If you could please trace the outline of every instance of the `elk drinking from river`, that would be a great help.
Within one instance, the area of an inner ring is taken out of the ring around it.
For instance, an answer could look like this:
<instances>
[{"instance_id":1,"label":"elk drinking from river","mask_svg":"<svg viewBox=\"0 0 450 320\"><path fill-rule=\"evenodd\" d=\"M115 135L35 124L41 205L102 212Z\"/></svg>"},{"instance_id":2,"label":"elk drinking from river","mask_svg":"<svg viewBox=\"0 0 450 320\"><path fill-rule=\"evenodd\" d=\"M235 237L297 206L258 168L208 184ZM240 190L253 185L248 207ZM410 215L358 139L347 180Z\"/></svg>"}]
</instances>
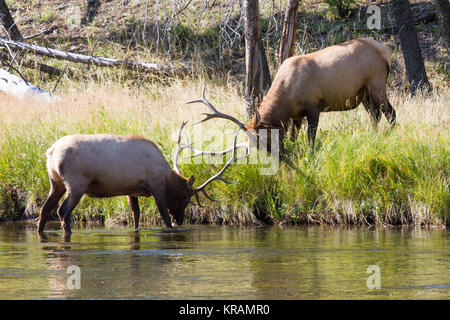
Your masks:
<instances>
[{"instance_id":1,"label":"elk drinking from river","mask_svg":"<svg viewBox=\"0 0 450 320\"><path fill-rule=\"evenodd\" d=\"M181 175L177 165L179 154L184 149L191 146L187 144L181 146L181 133L187 122L183 122L180 128L178 138L178 149L174 158L174 170L172 170L161 152L155 144L149 140L139 136L126 136L103 134L86 135L82 134L66 136L59 139L47 150L47 169L50 182L50 192L40 212L40 218L38 224L38 232L42 233L50 213L56 208L61 197L66 193L65 198L57 210L58 215L63 229L67 234L71 234L70 221L71 213L84 194L97 198L110 197L126 195L133 215L135 228L139 228L139 221L140 211L138 201L139 196L154 197L158 209L167 227L173 226L169 213L173 216L176 224L181 225L184 219L185 209L194 195L198 198L198 193L202 192L210 199L205 190L206 186L214 180L219 180L230 183L222 178L223 173L236 159L236 134L233 147L228 150L233 154L221 170L199 187L193 188L194 177L186 178Z\"/></svg>"}]
</instances>

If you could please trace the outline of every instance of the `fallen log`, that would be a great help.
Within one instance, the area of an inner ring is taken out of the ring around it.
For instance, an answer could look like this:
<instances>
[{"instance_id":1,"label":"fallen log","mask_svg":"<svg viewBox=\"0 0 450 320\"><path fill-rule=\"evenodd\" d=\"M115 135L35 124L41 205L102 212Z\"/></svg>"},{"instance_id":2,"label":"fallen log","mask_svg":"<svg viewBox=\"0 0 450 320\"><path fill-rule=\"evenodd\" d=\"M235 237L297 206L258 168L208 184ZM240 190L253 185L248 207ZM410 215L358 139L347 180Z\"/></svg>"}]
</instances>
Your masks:
<instances>
[{"instance_id":1,"label":"fallen log","mask_svg":"<svg viewBox=\"0 0 450 320\"><path fill-rule=\"evenodd\" d=\"M117 67L149 73L162 74L185 74L190 72L189 68L185 67L177 67L153 63L130 61L132 60L115 59L79 54L35 45L11 40L8 40L0 38L0 46L7 47L13 49L31 52L38 55L46 56L52 58L65 60L73 62L104 67Z\"/></svg>"},{"instance_id":2,"label":"fallen log","mask_svg":"<svg viewBox=\"0 0 450 320\"><path fill-rule=\"evenodd\" d=\"M41 72L43 72L53 76L58 75L62 72L57 68L44 64L30 60L23 59L20 62L21 65L27 68L36 69ZM10 62L11 58L9 54L0 50L0 60L5 60L6 62Z\"/></svg>"},{"instance_id":3,"label":"fallen log","mask_svg":"<svg viewBox=\"0 0 450 320\"><path fill-rule=\"evenodd\" d=\"M12 74L0 68L0 91L12 96L22 101L25 98L34 98L42 101L43 102L58 101L62 100L60 98Z\"/></svg>"}]
</instances>

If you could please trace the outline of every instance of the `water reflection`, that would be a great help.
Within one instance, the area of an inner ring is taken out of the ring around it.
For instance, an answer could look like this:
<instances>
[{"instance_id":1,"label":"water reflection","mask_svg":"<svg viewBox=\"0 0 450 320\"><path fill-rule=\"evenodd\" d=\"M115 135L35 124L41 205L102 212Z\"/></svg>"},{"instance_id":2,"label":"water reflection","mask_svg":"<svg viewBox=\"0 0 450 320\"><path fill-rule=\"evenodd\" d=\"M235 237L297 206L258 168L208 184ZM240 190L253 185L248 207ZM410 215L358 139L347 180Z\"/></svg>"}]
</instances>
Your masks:
<instances>
[{"instance_id":1,"label":"water reflection","mask_svg":"<svg viewBox=\"0 0 450 320\"><path fill-rule=\"evenodd\" d=\"M145 228L137 231L126 228L77 228L69 239L57 229L46 232L39 238L33 224L19 223L0 224L0 299L82 298L212 299L326 299L419 298L448 299L450 291L449 262L449 231L443 230L330 228L326 227L294 227L240 228L201 226L188 226L172 231L159 228ZM366 284L368 276L366 270L369 265L379 265L381 272L381 290L368 290ZM67 286L67 268L73 264L81 269L81 290L70 290Z\"/></svg>"}]
</instances>

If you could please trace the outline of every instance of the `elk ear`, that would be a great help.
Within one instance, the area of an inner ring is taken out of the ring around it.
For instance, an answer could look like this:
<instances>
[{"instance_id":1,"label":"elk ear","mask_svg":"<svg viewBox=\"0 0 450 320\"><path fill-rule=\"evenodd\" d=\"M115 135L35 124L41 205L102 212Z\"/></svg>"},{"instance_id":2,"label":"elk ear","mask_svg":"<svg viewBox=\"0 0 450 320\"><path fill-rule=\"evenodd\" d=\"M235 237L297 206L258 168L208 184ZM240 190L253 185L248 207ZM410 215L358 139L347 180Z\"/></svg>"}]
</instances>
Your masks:
<instances>
[{"instance_id":1,"label":"elk ear","mask_svg":"<svg viewBox=\"0 0 450 320\"><path fill-rule=\"evenodd\" d=\"M191 189L195 181L195 177L192 175L188 180L187 184Z\"/></svg>"}]
</instances>

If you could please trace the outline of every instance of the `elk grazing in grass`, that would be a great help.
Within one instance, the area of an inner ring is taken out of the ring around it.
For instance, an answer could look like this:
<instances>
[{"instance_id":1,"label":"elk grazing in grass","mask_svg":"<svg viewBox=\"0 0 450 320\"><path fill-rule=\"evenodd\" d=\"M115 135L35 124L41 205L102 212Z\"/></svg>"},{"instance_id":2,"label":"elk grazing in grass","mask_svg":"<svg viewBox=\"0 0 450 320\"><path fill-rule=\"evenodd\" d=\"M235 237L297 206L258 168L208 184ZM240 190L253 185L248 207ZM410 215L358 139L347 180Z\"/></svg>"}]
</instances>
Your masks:
<instances>
[{"instance_id":1,"label":"elk grazing in grass","mask_svg":"<svg viewBox=\"0 0 450 320\"><path fill-rule=\"evenodd\" d=\"M316 52L300 56L295 56L285 60L278 71L271 87L249 124L245 125L229 115L225 115L217 111L204 97L204 90L201 99L193 102L201 102L207 105L212 111L204 120L214 117L224 118L232 121L245 131L249 137L258 139L258 133L260 129L279 129L281 143L288 125L292 123L291 139L295 140L303 118L307 118L308 126L308 137L310 145L314 144L320 112L354 110L361 102L372 118L375 125L379 122L382 112L391 125L395 123L396 113L388 99L386 91L386 83L391 64L391 50L375 40L362 38L351 40L344 43L328 47Z\"/></svg>"},{"instance_id":2,"label":"elk grazing in grass","mask_svg":"<svg viewBox=\"0 0 450 320\"><path fill-rule=\"evenodd\" d=\"M183 122L178 134L178 149L174 158L174 170L172 170L160 151L154 143L147 139L137 136L123 136L102 134L86 135L74 135L66 136L56 141L47 151L47 168L50 181L50 192L40 212L40 218L38 224L38 232L42 233L49 215L58 205L60 198L66 193L65 197L57 211L62 227L66 234L71 234L70 221L71 213L84 194L91 197L100 198L126 195L133 215L134 227L138 229L140 212L138 201L139 196L154 197L157 207L167 227L173 226L169 213L173 216L176 224L181 225L184 219L186 205L190 203L191 197L195 195L198 203L198 193L202 192L210 199L214 200L206 194L205 187L214 180L219 180L230 183L222 178L222 174L236 159L236 135L233 147L228 150L232 151L232 156L222 169L198 188L193 187L194 177L186 178L181 175L177 165L180 152L186 148L191 148L189 144L181 145L181 133L187 122Z\"/></svg>"}]
</instances>

